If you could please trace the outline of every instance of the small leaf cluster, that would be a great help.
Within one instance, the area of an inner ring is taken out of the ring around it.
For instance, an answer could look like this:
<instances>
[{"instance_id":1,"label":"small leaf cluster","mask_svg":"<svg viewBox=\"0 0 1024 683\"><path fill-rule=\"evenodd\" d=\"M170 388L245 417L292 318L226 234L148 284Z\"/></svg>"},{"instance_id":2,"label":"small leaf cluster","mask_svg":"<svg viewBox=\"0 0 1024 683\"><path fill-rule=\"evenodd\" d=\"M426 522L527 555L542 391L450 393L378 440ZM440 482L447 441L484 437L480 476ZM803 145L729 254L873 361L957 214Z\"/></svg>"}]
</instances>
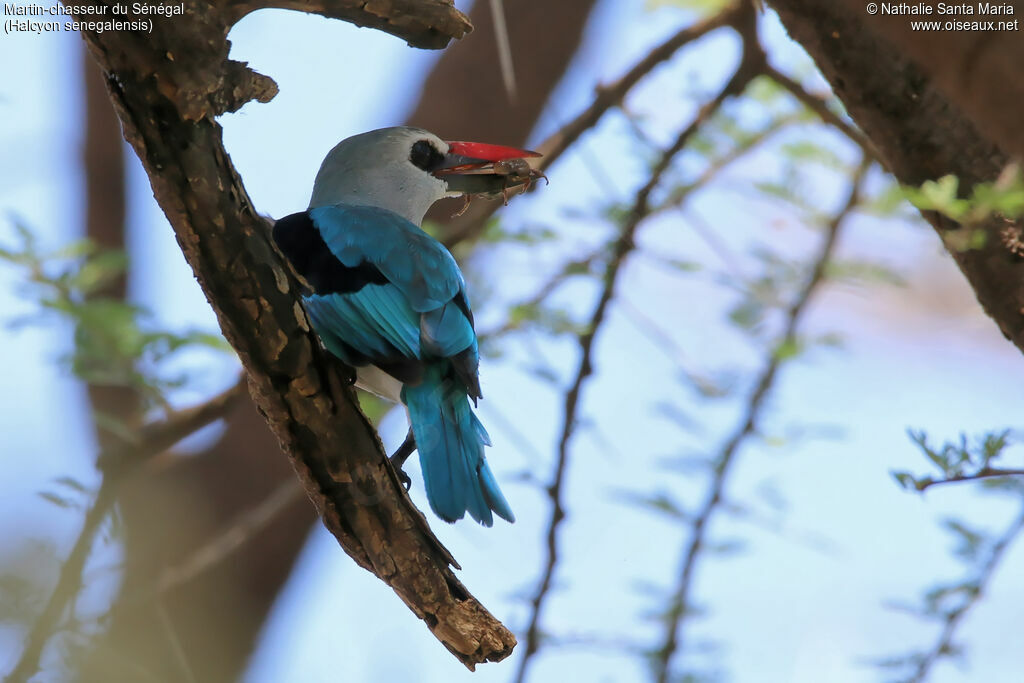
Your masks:
<instances>
[{"instance_id":1,"label":"small leaf cluster","mask_svg":"<svg viewBox=\"0 0 1024 683\"><path fill-rule=\"evenodd\" d=\"M165 377L159 370L160 363L176 352L187 347L203 347L225 350L230 348L220 335L200 331L172 332L153 328L149 311L108 293L124 275L127 259L123 251L103 249L88 239L80 239L54 250L44 250L30 230L19 222L14 222L18 244L0 247L0 260L20 270L24 274L25 295L38 304L41 310L11 322L15 326L40 323L55 316L71 324L73 331L73 349L62 360L75 376L93 385L134 389L147 405L163 405L163 392L183 384L185 377Z\"/></svg>"},{"instance_id":2,"label":"small leaf cluster","mask_svg":"<svg viewBox=\"0 0 1024 683\"><path fill-rule=\"evenodd\" d=\"M941 475L937 477L929 475L915 475L907 471L893 471L892 476L901 487L910 490L923 491L934 484L975 479L986 477L992 470L993 462L1002 455L1011 443L1011 430L1005 430L987 433L972 440L963 432L957 442L947 442L938 447L930 444L927 435L924 431L908 430L909 436L932 465L940 471ZM988 486L1005 486L1008 482L993 480L988 482Z\"/></svg>"},{"instance_id":3,"label":"small leaf cluster","mask_svg":"<svg viewBox=\"0 0 1024 683\"><path fill-rule=\"evenodd\" d=\"M977 184L970 188L969 194L961 190L959 179L953 175L947 175L937 180L927 181L918 188L910 187L903 188L904 195L917 209L935 211L965 226L976 226L994 216L1001 216L1008 219L1015 219L1024 216L1024 177L1017 166L1011 165L994 182ZM986 232L976 229L961 234L957 231L947 233L946 240L952 247L961 251L985 247Z\"/></svg>"}]
</instances>

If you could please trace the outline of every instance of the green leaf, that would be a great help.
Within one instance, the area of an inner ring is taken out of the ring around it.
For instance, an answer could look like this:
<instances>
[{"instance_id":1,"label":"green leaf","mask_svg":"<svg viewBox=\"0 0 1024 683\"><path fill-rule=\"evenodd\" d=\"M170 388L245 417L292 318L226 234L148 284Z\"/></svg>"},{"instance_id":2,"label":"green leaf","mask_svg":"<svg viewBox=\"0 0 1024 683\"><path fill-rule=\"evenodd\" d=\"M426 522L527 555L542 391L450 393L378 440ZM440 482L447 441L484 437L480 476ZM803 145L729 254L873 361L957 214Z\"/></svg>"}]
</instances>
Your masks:
<instances>
[{"instance_id":1,"label":"green leaf","mask_svg":"<svg viewBox=\"0 0 1024 683\"><path fill-rule=\"evenodd\" d=\"M954 552L957 556L970 561L977 558L982 548L986 538L983 532L970 528L963 522L954 518L948 518L942 521L944 528L955 536L958 542Z\"/></svg>"},{"instance_id":2,"label":"green leaf","mask_svg":"<svg viewBox=\"0 0 1024 683\"><path fill-rule=\"evenodd\" d=\"M747 331L751 331L762 322L765 313L764 307L760 302L753 299L746 299L732 309L729 313L728 317L731 322L738 327Z\"/></svg>"},{"instance_id":3,"label":"green leaf","mask_svg":"<svg viewBox=\"0 0 1024 683\"><path fill-rule=\"evenodd\" d=\"M779 362L790 360L796 357L802 353L805 347L802 341L797 338L787 338L774 349L774 356Z\"/></svg>"},{"instance_id":4,"label":"green leaf","mask_svg":"<svg viewBox=\"0 0 1024 683\"><path fill-rule=\"evenodd\" d=\"M893 471L889 473L899 485L905 490L917 490L918 488L917 483L914 477L911 473L904 471Z\"/></svg>"},{"instance_id":5,"label":"green leaf","mask_svg":"<svg viewBox=\"0 0 1024 683\"><path fill-rule=\"evenodd\" d=\"M102 289L123 275L127 266L127 256L124 252L111 250L102 252L87 260L73 277L70 284L85 294L90 294Z\"/></svg>"},{"instance_id":6,"label":"green leaf","mask_svg":"<svg viewBox=\"0 0 1024 683\"><path fill-rule=\"evenodd\" d=\"M968 201L958 198L959 179L951 174L942 177L936 181L925 181L916 191L908 190L908 199L919 209L937 211L955 220L959 221L968 209Z\"/></svg>"},{"instance_id":7,"label":"green leaf","mask_svg":"<svg viewBox=\"0 0 1024 683\"><path fill-rule=\"evenodd\" d=\"M52 492L47 491L37 492L39 497L63 509L73 509L77 507L74 502L66 498Z\"/></svg>"},{"instance_id":8,"label":"green leaf","mask_svg":"<svg viewBox=\"0 0 1024 683\"><path fill-rule=\"evenodd\" d=\"M55 483L82 494L89 493L89 489L75 478L66 475L57 477L54 480Z\"/></svg>"},{"instance_id":9,"label":"green leaf","mask_svg":"<svg viewBox=\"0 0 1024 683\"><path fill-rule=\"evenodd\" d=\"M653 494L642 494L631 492L623 492L618 496L623 502L681 521L690 519L690 515L686 513L673 497L667 491L660 491Z\"/></svg>"}]
</instances>

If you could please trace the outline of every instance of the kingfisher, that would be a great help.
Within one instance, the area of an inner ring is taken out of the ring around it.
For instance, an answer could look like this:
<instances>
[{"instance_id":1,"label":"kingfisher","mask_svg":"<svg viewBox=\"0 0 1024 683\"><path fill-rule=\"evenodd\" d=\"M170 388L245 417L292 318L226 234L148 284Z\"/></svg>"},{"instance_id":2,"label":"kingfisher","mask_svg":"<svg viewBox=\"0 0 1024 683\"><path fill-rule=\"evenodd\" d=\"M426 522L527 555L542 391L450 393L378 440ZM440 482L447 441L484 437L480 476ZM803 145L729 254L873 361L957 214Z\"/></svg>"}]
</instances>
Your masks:
<instances>
[{"instance_id":1,"label":"kingfisher","mask_svg":"<svg viewBox=\"0 0 1024 683\"><path fill-rule=\"evenodd\" d=\"M516 519L485 458L484 447L491 445L490 437L472 409L482 396L479 378L479 351L473 316L462 273L448 249L420 228L425 212L444 196L503 198L525 190L539 174L524 159L541 155L517 148L470 142L447 142L423 129L393 126L345 138L327 154L316 177L308 209L277 220L272 231L275 243L312 290L302 299L314 330L327 350L356 371L356 386L406 407L410 424L409 436L391 458L404 484L411 484L401 467L414 449L418 451L428 501L435 514L449 523L463 518L466 512L484 526L493 526L493 513L511 523Z\"/></svg>"}]
</instances>

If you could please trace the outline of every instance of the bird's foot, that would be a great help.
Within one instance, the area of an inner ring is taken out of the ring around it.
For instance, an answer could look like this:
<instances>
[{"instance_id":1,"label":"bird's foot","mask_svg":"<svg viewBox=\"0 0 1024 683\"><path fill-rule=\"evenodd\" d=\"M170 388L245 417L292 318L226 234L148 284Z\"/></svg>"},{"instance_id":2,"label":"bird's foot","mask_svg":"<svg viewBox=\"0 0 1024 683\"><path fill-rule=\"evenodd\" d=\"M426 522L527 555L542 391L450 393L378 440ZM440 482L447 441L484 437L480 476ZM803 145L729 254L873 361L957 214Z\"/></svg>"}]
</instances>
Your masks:
<instances>
[{"instance_id":1,"label":"bird's foot","mask_svg":"<svg viewBox=\"0 0 1024 683\"><path fill-rule=\"evenodd\" d=\"M412 480L408 474L400 467L396 467L395 470L399 481L407 492L411 489Z\"/></svg>"},{"instance_id":2,"label":"bird's foot","mask_svg":"<svg viewBox=\"0 0 1024 683\"><path fill-rule=\"evenodd\" d=\"M407 492L411 487L411 478L404 471L403 467L405 462L416 448L415 439L411 427L404 441L389 458L390 461L395 470L400 482L404 485Z\"/></svg>"}]
</instances>

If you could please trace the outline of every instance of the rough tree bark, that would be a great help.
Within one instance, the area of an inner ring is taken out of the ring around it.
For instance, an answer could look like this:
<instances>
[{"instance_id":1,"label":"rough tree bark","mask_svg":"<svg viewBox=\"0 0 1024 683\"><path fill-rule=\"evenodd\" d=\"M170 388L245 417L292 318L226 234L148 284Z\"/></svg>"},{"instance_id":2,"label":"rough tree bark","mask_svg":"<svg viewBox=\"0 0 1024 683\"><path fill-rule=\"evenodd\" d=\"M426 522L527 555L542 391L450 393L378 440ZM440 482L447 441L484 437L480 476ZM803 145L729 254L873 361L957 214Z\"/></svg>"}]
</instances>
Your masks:
<instances>
[{"instance_id":1,"label":"rough tree bark","mask_svg":"<svg viewBox=\"0 0 1024 683\"><path fill-rule=\"evenodd\" d=\"M149 469L137 475L121 497L120 509L125 531L124 583L103 640L85 672L84 680L110 680L110 668L130 661L168 681L180 676L181 670L154 601L136 602L130 597L151 589L154 576L193 554L197 544L212 538L293 475L279 447L251 400L241 401L228 420L225 434L207 449L166 469ZM450 137L523 143L577 50L594 0L566 0L553 9L543 2L519 0L504 6L518 81L517 103L509 104L498 73L490 3L476 2L471 12L472 40L459 42L441 56L426 81L409 123L446 132ZM274 521L216 567L177 587L162 603L190 664L206 680L235 680L244 669L273 601L290 573L314 517L307 502L298 499L278 512ZM100 83L99 115L104 109L113 133L103 140L120 159L120 137L104 86ZM176 512L190 509L189 524L184 526ZM197 639L194 635L212 631L219 634L217 639ZM230 495L224 495L224 482L231 480ZM456 97L461 106L451 106L450 97ZM480 64L487 65L487 73L479 74ZM459 84L453 94L448 84ZM438 215L443 222L450 211Z\"/></svg>"},{"instance_id":2,"label":"rough tree bark","mask_svg":"<svg viewBox=\"0 0 1024 683\"><path fill-rule=\"evenodd\" d=\"M1020 107L1024 99L1024 80L1020 76L1024 58L1024 35L1020 23L1024 16L1024 0L984 4L1002 7L1007 4L1014 11L1010 14L938 15L914 16L877 13L873 15L866 14L866 3L861 0L842 0L846 8L855 17L863 18L868 28L886 39L908 58L913 59L920 69L954 102L994 141L1007 153L1024 159L1024 129L1021 125ZM1016 29L1000 30L913 30L913 20L971 22L975 21L1016 22Z\"/></svg>"},{"instance_id":3,"label":"rough tree bark","mask_svg":"<svg viewBox=\"0 0 1024 683\"><path fill-rule=\"evenodd\" d=\"M423 516L411 504L384 456L375 433L357 408L345 372L321 350L297 302L299 289L269 241L269 226L255 211L223 148L220 128L213 118L252 99L267 100L277 91L273 82L228 59L226 35L233 21L259 6L278 6L283 3L186 3L184 17L157 19L153 32L82 32L91 52L107 76L107 85L125 135L146 167L156 197L172 225L184 253L215 310L225 336L236 349L249 376L250 390L328 528L354 560L389 584L452 653L467 666L508 656L516 639L469 594L449 568L457 563L429 531ZM420 47L440 47L471 29L467 19L443 0L358 2L353 1L282 4L384 29Z\"/></svg>"},{"instance_id":4,"label":"rough tree bark","mask_svg":"<svg viewBox=\"0 0 1024 683\"><path fill-rule=\"evenodd\" d=\"M1005 82L1006 73L995 63L1002 59L990 49L959 53L949 45L993 37L988 34L942 32L933 37L907 39L896 44L881 34L903 35L894 16L878 21L866 13L864 4L853 0L773 0L772 4L791 36L808 51L850 114L873 143L898 181L913 186L951 173L960 179L963 192L978 183L996 180L1020 142L1019 112L1024 108L1024 98L1019 79ZM970 283L985 311L996 321L1004 335L1024 352L1024 249L1024 222L996 216L980 225L964 226L927 210L923 214L949 246L951 254ZM955 248L967 240L957 238L966 230L983 230L985 238L981 248ZM949 55L933 60L936 40L943 40ZM1020 53L1022 43L1018 33L1012 34L1017 43L1007 55ZM999 104L1000 111L989 111L978 102ZM1009 116L1014 126L997 125Z\"/></svg>"}]
</instances>

